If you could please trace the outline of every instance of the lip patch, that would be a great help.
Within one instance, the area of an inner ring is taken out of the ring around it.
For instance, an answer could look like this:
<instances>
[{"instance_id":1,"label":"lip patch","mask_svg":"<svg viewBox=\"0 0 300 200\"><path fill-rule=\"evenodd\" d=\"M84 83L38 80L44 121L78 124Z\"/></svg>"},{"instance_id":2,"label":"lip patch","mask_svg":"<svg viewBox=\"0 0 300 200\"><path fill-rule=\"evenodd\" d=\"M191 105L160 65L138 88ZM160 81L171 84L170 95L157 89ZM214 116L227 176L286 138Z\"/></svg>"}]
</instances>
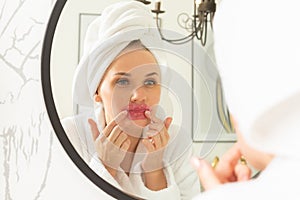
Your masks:
<instances>
[{"instance_id":1,"label":"lip patch","mask_svg":"<svg viewBox=\"0 0 300 200\"><path fill-rule=\"evenodd\" d=\"M135 120L146 119L145 113L146 111L150 111L150 108L145 104L130 104L127 109L128 111L128 115L131 120Z\"/></svg>"}]
</instances>

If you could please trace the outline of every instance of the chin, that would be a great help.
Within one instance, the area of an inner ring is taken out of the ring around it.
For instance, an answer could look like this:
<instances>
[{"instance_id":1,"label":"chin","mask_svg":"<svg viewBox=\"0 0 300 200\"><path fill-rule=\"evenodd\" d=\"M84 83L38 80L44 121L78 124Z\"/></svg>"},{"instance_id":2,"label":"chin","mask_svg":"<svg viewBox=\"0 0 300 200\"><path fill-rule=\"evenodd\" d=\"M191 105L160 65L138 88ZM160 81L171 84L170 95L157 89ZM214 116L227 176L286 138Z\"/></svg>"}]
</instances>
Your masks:
<instances>
[{"instance_id":1,"label":"chin","mask_svg":"<svg viewBox=\"0 0 300 200\"><path fill-rule=\"evenodd\" d=\"M139 119L137 120L133 120L133 123L137 125L137 126L144 127L148 125L149 124L149 120L147 119Z\"/></svg>"}]
</instances>

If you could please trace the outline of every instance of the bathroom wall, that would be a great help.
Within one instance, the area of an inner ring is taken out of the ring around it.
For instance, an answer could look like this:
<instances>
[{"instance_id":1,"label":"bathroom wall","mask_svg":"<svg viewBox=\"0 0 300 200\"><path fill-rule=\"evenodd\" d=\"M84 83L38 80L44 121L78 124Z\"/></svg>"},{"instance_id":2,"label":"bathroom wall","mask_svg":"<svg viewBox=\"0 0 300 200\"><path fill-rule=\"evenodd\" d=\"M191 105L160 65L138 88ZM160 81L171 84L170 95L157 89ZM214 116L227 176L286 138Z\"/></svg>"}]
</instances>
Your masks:
<instances>
[{"instance_id":1,"label":"bathroom wall","mask_svg":"<svg viewBox=\"0 0 300 200\"><path fill-rule=\"evenodd\" d=\"M23 199L52 199L99 199L108 198L108 196L100 190L84 176L71 161L60 144L51 126L44 103L42 91L40 74L42 69L40 67L42 42L44 35L47 22L53 6L54 0L0 0L0 7L0 125L0 199L8 200ZM173 5L178 9L179 3L172 4L169 0L163 7L164 9ZM177 26L175 19L167 25L171 25ZM225 148L219 145L218 152L222 152ZM74 60L71 62L77 62L77 54L73 54ZM171 12L167 12L166 16L170 16ZM71 113L70 109L65 113ZM231 143L225 143L228 147ZM187 10L191 11L188 5Z\"/></svg>"},{"instance_id":2,"label":"bathroom wall","mask_svg":"<svg viewBox=\"0 0 300 200\"><path fill-rule=\"evenodd\" d=\"M40 71L41 73L40 65L42 42L47 21L53 6L53 0L0 0L0 7L0 123L0 199L7 200L27 199L25 200L38 199L98 199L105 196L102 192L95 187L74 165L65 153L57 139L54 133L48 118L44 103L41 84Z\"/></svg>"}]
</instances>

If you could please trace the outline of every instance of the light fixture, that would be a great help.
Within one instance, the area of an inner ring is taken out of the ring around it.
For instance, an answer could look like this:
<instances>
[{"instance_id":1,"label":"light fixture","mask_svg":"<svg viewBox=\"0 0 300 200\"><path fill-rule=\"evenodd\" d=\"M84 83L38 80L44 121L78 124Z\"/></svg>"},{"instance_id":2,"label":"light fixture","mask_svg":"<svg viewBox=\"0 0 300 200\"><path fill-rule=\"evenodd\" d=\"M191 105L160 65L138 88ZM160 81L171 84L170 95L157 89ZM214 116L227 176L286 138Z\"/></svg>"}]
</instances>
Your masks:
<instances>
[{"instance_id":1,"label":"light fixture","mask_svg":"<svg viewBox=\"0 0 300 200\"><path fill-rule=\"evenodd\" d=\"M183 28L189 31L191 33L185 37L174 39L167 39L163 34L160 27L159 22L159 14L165 13L165 11L161 9L161 0L155 0L155 6L152 12L156 14L156 24L159 32L162 39L170 43L175 44L182 44L192 40L192 39L196 38L201 41L201 45L205 46L207 40L208 26L208 22L213 30L213 21L214 15L216 11L216 5L215 0L194 0L194 14L191 16L185 13L178 14L177 20L178 24ZM137 0L149 5L150 1L141 0Z\"/></svg>"},{"instance_id":2,"label":"light fixture","mask_svg":"<svg viewBox=\"0 0 300 200\"><path fill-rule=\"evenodd\" d=\"M144 0L135 0L141 2L147 5L151 3L150 1Z\"/></svg>"}]
</instances>

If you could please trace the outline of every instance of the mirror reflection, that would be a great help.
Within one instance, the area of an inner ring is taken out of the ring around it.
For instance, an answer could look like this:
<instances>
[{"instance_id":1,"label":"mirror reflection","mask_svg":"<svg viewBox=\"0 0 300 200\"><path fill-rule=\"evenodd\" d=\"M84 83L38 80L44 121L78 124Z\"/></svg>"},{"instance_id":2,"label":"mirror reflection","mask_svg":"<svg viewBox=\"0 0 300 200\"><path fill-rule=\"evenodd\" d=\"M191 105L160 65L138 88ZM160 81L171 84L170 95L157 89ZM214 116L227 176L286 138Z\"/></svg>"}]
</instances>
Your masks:
<instances>
[{"instance_id":1,"label":"mirror reflection","mask_svg":"<svg viewBox=\"0 0 300 200\"><path fill-rule=\"evenodd\" d=\"M235 140L234 134L226 134L221 122L218 117L215 91L218 75L210 56L207 52L212 51L209 46L205 50L200 46L192 43L175 46L165 44L160 38L155 28L153 16L148 7L137 1L110 1L104 2L92 1L84 5L79 1L73 0L67 2L60 19L55 35L51 60L51 79L56 106L66 133L78 152L95 172L116 187L122 190L147 199L152 199L158 196L179 199L190 199L200 192L200 184L196 173L192 168L189 161L192 155L212 157L225 151ZM181 35L180 31L166 31L170 36ZM217 141L225 142L216 144ZM194 54L198 55L195 60Z\"/></svg>"}]
</instances>

